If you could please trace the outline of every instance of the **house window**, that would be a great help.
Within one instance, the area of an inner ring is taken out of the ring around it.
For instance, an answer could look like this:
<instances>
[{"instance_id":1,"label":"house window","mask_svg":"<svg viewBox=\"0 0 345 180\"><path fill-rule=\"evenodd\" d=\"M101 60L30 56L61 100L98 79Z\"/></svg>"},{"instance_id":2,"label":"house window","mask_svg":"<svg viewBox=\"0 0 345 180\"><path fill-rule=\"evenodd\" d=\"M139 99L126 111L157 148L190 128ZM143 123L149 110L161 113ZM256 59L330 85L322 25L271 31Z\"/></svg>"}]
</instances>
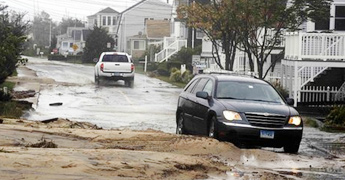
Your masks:
<instances>
[{"instance_id":1,"label":"house window","mask_svg":"<svg viewBox=\"0 0 345 180\"><path fill-rule=\"evenodd\" d=\"M97 19L94 19L94 26L97 26Z\"/></svg>"},{"instance_id":2,"label":"house window","mask_svg":"<svg viewBox=\"0 0 345 180\"><path fill-rule=\"evenodd\" d=\"M329 30L330 28L330 18L328 17L324 19L316 19L315 22L315 30ZM330 12L330 7L328 7L328 11L326 12Z\"/></svg>"},{"instance_id":3,"label":"house window","mask_svg":"<svg viewBox=\"0 0 345 180\"><path fill-rule=\"evenodd\" d=\"M111 25L111 16L106 17L108 18L108 25Z\"/></svg>"},{"instance_id":4,"label":"house window","mask_svg":"<svg viewBox=\"0 0 345 180\"><path fill-rule=\"evenodd\" d=\"M137 40L133 42L133 49L136 50L145 50L145 41L139 40Z\"/></svg>"},{"instance_id":5,"label":"house window","mask_svg":"<svg viewBox=\"0 0 345 180\"><path fill-rule=\"evenodd\" d=\"M205 36L204 35L203 31L202 31L198 29L197 31L196 29L196 39L201 39Z\"/></svg>"},{"instance_id":6,"label":"house window","mask_svg":"<svg viewBox=\"0 0 345 180\"><path fill-rule=\"evenodd\" d=\"M68 47L68 42L63 42L62 45L63 49L69 48Z\"/></svg>"},{"instance_id":7,"label":"house window","mask_svg":"<svg viewBox=\"0 0 345 180\"><path fill-rule=\"evenodd\" d=\"M335 30L345 30L345 6L336 6L335 11Z\"/></svg>"},{"instance_id":8,"label":"house window","mask_svg":"<svg viewBox=\"0 0 345 180\"><path fill-rule=\"evenodd\" d=\"M103 26L107 25L106 24L106 16L103 16Z\"/></svg>"},{"instance_id":9,"label":"house window","mask_svg":"<svg viewBox=\"0 0 345 180\"><path fill-rule=\"evenodd\" d=\"M74 40L80 41L81 39L81 34L82 34L80 30L74 30Z\"/></svg>"},{"instance_id":10,"label":"house window","mask_svg":"<svg viewBox=\"0 0 345 180\"><path fill-rule=\"evenodd\" d=\"M113 20L112 24L115 25L116 25L116 16L113 16L113 17L112 21Z\"/></svg>"}]
</instances>

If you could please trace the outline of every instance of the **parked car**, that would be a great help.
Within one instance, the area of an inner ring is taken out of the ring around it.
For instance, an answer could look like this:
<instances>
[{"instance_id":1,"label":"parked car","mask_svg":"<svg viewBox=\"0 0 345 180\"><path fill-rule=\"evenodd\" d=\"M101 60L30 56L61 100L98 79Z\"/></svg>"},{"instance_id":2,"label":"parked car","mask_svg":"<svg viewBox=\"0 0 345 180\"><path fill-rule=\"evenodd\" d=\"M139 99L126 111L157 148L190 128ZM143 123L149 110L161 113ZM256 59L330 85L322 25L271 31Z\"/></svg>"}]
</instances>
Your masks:
<instances>
[{"instance_id":1,"label":"parked car","mask_svg":"<svg viewBox=\"0 0 345 180\"><path fill-rule=\"evenodd\" d=\"M97 63L94 70L95 84L99 84L102 79L108 79L117 81L119 80L123 80L125 81L125 85L132 87L133 87L134 81L134 76L135 68L133 63L130 57L127 53L121 52L103 52L100 56L100 58L95 60Z\"/></svg>"},{"instance_id":2,"label":"parked car","mask_svg":"<svg viewBox=\"0 0 345 180\"><path fill-rule=\"evenodd\" d=\"M237 76L225 74L206 74L198 75L190 81L179 96L176 114L176 134L187 134L204 135L221 140L226 140L238 145L284 148L284 151L290 153L297 153L301 141L303 129L303 123L299 113L291 106L294 102L292 98L285 100L275 89L272 85L266 81L250 77Z\"/></svg>"}]
</instances>

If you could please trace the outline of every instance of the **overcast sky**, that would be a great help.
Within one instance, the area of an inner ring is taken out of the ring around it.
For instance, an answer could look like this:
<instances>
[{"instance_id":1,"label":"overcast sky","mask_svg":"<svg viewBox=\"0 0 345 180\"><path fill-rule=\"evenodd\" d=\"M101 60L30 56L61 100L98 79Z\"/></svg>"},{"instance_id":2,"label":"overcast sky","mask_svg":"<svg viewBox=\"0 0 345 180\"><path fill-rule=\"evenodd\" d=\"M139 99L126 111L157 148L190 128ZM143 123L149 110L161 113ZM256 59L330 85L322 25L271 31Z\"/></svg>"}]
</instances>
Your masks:
<instances>
[{"instance_id":1,"label":"overcast sky","mask_svg":"<svg viewBox=\"0 0 345 180\"><path fill-rule=\"evenodd\" d=\"M121 12L140 1L142 0L0 0L0 4L9 6L9 9L19 12L26 13L25 17L29 20L33 20L34 15L38 14L42 11L47 12L54 21L61 21L62 18L67 17L77 18L83 21L87 21L87 16L92 15L107 7L110 7L114 9L119 12ZM162 0L160 1L167 2L166 0Z\"/></svg>"}]
</instances>

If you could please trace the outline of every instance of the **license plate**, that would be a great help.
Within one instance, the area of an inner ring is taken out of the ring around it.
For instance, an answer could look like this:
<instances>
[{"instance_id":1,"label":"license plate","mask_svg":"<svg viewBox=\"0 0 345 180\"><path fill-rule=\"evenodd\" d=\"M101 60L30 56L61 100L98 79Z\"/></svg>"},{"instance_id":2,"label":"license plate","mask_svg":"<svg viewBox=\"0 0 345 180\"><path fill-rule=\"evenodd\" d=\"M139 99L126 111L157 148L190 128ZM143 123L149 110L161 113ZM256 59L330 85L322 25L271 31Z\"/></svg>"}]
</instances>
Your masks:
<instances>
[{"instance_id":1,"label":"license plate","mask_svg":"<svg viewBox=\"0 0 345 180\"><path fill-rule=\"evenodd\" d=\"M111 73L112 76L119 76L121 74L117 72L114 73Z\"/></svg>"},{"instance_id":2,"label":"license plate","mask_svg":"<svg viewBox=\"0 0 345 180\"><path fill-rule=\"evenodd\" d=\"M273 139L274 139L274 131L270 131L262 130L260 132L260 138Z\"/></svg>"}]
</instances>

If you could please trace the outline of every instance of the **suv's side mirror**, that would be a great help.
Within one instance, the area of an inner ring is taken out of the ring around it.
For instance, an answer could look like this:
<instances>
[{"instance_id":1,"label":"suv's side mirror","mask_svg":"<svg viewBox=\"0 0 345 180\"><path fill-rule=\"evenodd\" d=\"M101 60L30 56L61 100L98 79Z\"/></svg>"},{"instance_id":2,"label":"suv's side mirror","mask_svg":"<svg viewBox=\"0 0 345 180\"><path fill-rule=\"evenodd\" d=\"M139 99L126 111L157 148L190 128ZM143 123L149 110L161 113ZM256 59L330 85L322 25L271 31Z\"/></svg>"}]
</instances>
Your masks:
<instances>
[{"instance_id":1,"label":"suv's side mirror","mask_svg":"<svg viewBox=\"0 0 345 180\"><path fill-rule=\"evenodd\" d=\"M203 91L200 91L196 93L196 97L197 97L205 99L209 99L209 96L207 92Z\"/></svg>"},{"instance_id":2,"label":"suv's side mirror","mask_svg":"<svg viewBox=\"0 0 345 180\"><path fill-rule=\"evenodd\" d=\"M294 105L294 99L290 98L286 98L287 104L291 106Z\"/></svg>"},{"instance_id":3,"label":"suv's side mirror","mask_svg":"<svg viewBox=\"0 0 345 180\"><path fill-rule=\"evenodd\" d=\"M93 62L97 63L98 62L98 58L94 58L93 61Z\"/></svg>"}]
</instances>

